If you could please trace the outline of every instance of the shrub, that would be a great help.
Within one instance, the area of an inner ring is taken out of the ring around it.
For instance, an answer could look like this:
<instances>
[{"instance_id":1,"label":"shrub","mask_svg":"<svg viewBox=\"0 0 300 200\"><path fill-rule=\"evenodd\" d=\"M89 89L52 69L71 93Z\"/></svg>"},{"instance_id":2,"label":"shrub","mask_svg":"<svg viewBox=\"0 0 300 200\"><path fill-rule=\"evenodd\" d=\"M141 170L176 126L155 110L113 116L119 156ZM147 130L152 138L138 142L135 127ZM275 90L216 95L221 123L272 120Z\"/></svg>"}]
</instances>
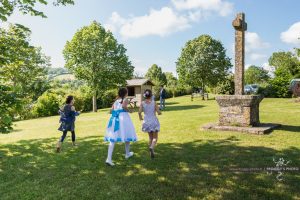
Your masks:
<instances>
[{"instance_id":1,"label":"shrub","mask_svg":"<svg viewBox=\"0 0 300 200\"><path fill-rule=\"evenodd\" d=\"M50 92L52 91L48 91L38 98L37 102L33 107L33 108L32 112L34 117L42 117L55 115L58 113L59 107L61 104L61 99L57 94Z\"/></svg>"},{"instance_id":2,"label":"shrub","mask_svg":"<svg viewBox=\"0 0 300 200\"><path fill-rule=\"evenodd\" d=\"M92 96L93 96L91 91L89 87L85 86L82 86L77 90L72 93L70 93L74 96L75 100L75 105L74 105L76 109L84 112L93 110L92 109Z\"/></svg>"},{"instance_id":3,"label":"shrub","mask_svg":"<svg viewBox=\"0 0 300 200\"><path fill-rule=\"evenodd\" d=\"M109 90L105 92L101 95L100 96L98 99L98 106L99 104L101 108L104 108L111 107L117 96L117 90L115 89L111 89L113 90Z\"/></svg>"},{"instance_id":4,"label":"shrub","mask_svg":"<svg viewBox=\"0 0 300 200\"><path fill-rule=\"evenodd\" d=\"M192 94L192 90L191 87L185 86L187 87L182 86L178 86L174 88L169 88L167 87L165 88L166 92L166 98L169 98L181 96ZM152 90L153 94L154 96L155 94L155 100L159 100L160 96L160 86L154 86Z\"/></svg>"},{"instance_id":5,"label":"shrub","mask_svg":"<svg viewBox=\"0 0 300 200\"><path fill-rule=\"evenodd\" d=\"M225 80L225 81L219 83L217 87L214 89L214 93L216 94L220 94L233 95L234 93L234 76L232 75L233 76L228 76Z\"/></svg>"},{"instance_id":6,"label":"shrub","mask_svg":"<svg viewBox=\"0 0 300 200\"><path fill-rule=\"evenodd\" d=\"M264 96L264 97L277 98L288 98L292 97L292 94L290 90L289 89L289 79L288 79L284 77L275 77L274 79L270 80L268 84L263 85L262 84L258 90L258 94L260 94Z\"/></svg>"}]
</instances>

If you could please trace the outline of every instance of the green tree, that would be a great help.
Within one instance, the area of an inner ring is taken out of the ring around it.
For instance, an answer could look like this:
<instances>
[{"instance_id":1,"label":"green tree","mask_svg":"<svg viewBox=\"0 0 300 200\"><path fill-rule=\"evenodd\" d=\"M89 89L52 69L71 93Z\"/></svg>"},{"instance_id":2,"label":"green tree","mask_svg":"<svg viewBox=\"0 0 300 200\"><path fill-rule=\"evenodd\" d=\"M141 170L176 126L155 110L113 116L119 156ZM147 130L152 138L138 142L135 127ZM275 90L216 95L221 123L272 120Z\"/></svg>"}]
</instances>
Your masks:
<instances>
[{"instance_id":1,"label":"green tree","mask_svg":"<svg viewBox=\"0 0 300 200\"><path fill-rule=\"evenodd\" d=\"M41 49L33 46L30 43L30 31L26 28L20 25L11 26L7 29L0 29L0 86L6 90L1 93L1 103L6 108L1 110L2 115L1 119L5 120L6 127L2 126L2 132L11 130L11 126L14 115L23 118L27 112L30 104L40 96L47 88L48 83L45 78L46 76L46 68L48 65L48 58L41 53Z\"/></svg>"},{"instance_id":2,"label":"green tree","mask_svg":"<svg viewBox=\"0 0 300 200\"><path fill-rule=\"evenodd\" d=\"M19 98L18 100L17 95L12 89L12 87L7 86L0 82L0 133L6 133L12 130L12 126L14 113L13 110L14 110L18 107L19 103Z\"/></svg>"},{"instance_id":3,"label":"green tree","mask_svg":"<svg viewBox=\"0 0 300 200\"><path fill-rule=\"evenodd\" d=\"M294 53L290 52L274 52L270 58L269 59L269 65L274 66L275 68L275 76L274 78L269 80L267 86L261 91L265 96L282 98L291 97L292 95L289 89L289 86L291 79L300 77L300 62L298 58Z\"/></svg>"},{"instance_id":4,"label":"green tree","mask_svg":"<svg viewBox=\"0 0 300 200\"><path fill-rule=\"evenodd\" d=\"M267 70L266 70L261 67L256 66L252 65L245 71L245 83L248 84L259 84L267 82L270 78L270 77Z\"/></svg>"},{"instance_id":5,"label":"green tree","mask_svg":"<svg viewBox=\"0 0 300 200\"><path fill-rule=\"evenodd\" d=\"M274 52L270 58L269 59L269 63L270 65L275 67L275 76L282 76L289 77L289 79L296 78L300 78L300 62L297 56L291 52Z\"/></svg>"},{"instance_id":6,"label":"green tree","mask_svg":"<svg viewBox=\"0 0 300 200\"><path fill-rule=\"evenodd\" d=\"M25 14L29 14L35 16L47 17L46 16L43 12L37 10L35 7L39 4L47 5L50 2L46 0L1 0L0 3L0 20L5 21L7 21L7 19L15 10L19 10L21 13ZM52 1L53 5L57 6L60 5L74 4L74 0L55 0L57 1Z\"/></svg>"},{"instance_id":7,"label":"green tree","mask_svg":"<svg viewBox=\"0 0 300 200\"><path fill-rule=\"evenodd\" d=\"M175 78L172 72L166 72L163 74L165 74L167 82L166 87L167 85L167 89L168 87L172 92L173 97L175 97L176 87L177 89L178 81L176 77Z\"/></svg>"},{"instance_id":8,"label":"green tree","mask_svg":"<svg viewBox=\"0 0 300 200\"><path fill-rule=\"evenodd\" d=\"M122 44L119 44L110 31L106 31L100 24L95 21L89 26L82 27L73 37L72 40L67 42L63 52L66 62L66 66L78 79L86 81L88 85L93 91L93 111L97 113L97 98L98 92L102 94L106 91L121 85L125 85L127 79L131 78L133 75L134 68L126 55L126 50Z\"/></svg>"},{"instance_id":9,"label":"green tree","mask_svg":"<svg viewBox=\"0 0 300 200\"><path fill-rule=\"evenodd\" d=\"M226 51L221 42L212 38L211 36L207 35L201 35L199 37L189 41L186 43L177 62L177 70L179 77L180 81L193 87L201 87L204 91L206 86L215 87L220 82L224 80L228 74L228 72L232 65L231 64L230 60L226 55Z\"/></svg>"},{"instance_id":10,"label":"green tree","mask_svg":"<svg viewBox=\"0 0 300 200\"><path fill-rule=\"evenodd\" d=\"M26 28L22 26L15 26L11 25L8 29L0 29L0 48L2 51L0 58L0 79L8 85L13 86L14 90L18 90L18 93L24 98L32 98L36 97L37 93L42 94L46 83L45 78L47 74L46 68L49 66L49 58L44 55L41 51L41 48L32 46L30 43L30 36L31 32Z\"/></svg>"},{"instance_id":11,"label":"green tree","mask_svg":"<svg viewBox=\"0 0 300 200\"><path fill-rule=\"evenodd\" d=\"M154 82L155 85L157 86L166 85L167 81L165 74L162 72L162 68L155 64L153 64L148 70L145 76L147 78Z\"/></svg>"}]
</instances>

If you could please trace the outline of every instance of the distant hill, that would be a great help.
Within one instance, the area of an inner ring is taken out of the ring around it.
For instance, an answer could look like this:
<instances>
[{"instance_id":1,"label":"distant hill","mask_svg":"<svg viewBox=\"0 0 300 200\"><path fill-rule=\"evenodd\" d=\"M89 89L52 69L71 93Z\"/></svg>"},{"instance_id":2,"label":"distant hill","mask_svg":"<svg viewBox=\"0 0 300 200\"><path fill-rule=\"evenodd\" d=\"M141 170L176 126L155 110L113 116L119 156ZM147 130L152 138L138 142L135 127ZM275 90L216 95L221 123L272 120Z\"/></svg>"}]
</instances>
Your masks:
<instances>
[{"instance_id":1,"label":"distant hill","mask_svg":"<svg viewBox=\"0 0 300 200\"><path fill-rule=\"evenodd\" d=\"M61 74L65 74L69 73L68 69L59 67L57 68L48 67L47 69L49 77L50 76L56 76Z\"/></svg>"},{"instance_id":2,"label":"distant hill","mask_svg":"<svg viewBox=\"0 0 300 200\"><path fill-rule=\"evenodd\" d=\"M76 80L75 76L71 73L67 70L69 69L63 68L54 68L50 67L46 70L48 70L48 77L49 79L62 80L66 80L71 81Z\"/></svg>"},{"instance_id":3,"label":"distant hill","mask_svg":"<svg viewBox=\"0 0 300 200\"><path fill-rule=\"evenodd\" d=\"M76 80L75 76L73 74L69 73L67 74L61 74L53 77L54 80L72 80L70 81Z\"/></svg>"}]
</instances>

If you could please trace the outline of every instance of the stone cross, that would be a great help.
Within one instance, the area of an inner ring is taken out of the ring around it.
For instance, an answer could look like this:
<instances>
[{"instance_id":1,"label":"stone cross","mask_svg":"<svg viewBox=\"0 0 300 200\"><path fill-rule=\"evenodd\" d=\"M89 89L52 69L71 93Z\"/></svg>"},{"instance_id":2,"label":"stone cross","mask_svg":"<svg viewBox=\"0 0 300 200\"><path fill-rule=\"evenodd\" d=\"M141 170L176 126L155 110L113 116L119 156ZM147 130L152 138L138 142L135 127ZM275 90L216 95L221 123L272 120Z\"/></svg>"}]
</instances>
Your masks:
<instances>
[{"instance_id":1,"label":"stone cross","mask_svg":"<svg viewBox=\"0 0 300 200\"><path fill-rule=\"evenodd\" d=\"M244 93L244 72L245 52L245 32L247 29L247 24L245 21L245 14L243 13L238 13L235 19L232 23L233 26L235 30L235 95L243 95Z\"/></svg>"}]
</instances>

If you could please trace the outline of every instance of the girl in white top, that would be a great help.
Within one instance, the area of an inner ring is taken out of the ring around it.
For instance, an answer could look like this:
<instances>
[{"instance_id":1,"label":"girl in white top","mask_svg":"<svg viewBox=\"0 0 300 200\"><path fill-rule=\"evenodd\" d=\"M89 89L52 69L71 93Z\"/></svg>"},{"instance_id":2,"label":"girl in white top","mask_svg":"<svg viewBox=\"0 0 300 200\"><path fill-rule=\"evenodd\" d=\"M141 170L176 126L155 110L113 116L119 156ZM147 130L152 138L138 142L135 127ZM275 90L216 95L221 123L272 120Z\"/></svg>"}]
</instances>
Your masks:
<instances>
[{"instance_id":1,"label":"girl in white top","mask_svg":"<svg viewBox=\"0 0 300 200\"><path fill-rule=\"evenodd\" d=\"M112 114L107 127L106 134L104 140L109 142L108 153L106 161L106 164L110 166L114 166L114 163L112 161L112 155L114 148L115 142L125 142L125 158L127 159L133 156L133 152L130 152L130 142L132 142L137 141L137 137L134 126L130 117L128 107L128 100L126 99L128 92L126 88L120 88L118 94L118 98L114 103L112 107L111 112Z\"/></svg>"}]
</instances>

